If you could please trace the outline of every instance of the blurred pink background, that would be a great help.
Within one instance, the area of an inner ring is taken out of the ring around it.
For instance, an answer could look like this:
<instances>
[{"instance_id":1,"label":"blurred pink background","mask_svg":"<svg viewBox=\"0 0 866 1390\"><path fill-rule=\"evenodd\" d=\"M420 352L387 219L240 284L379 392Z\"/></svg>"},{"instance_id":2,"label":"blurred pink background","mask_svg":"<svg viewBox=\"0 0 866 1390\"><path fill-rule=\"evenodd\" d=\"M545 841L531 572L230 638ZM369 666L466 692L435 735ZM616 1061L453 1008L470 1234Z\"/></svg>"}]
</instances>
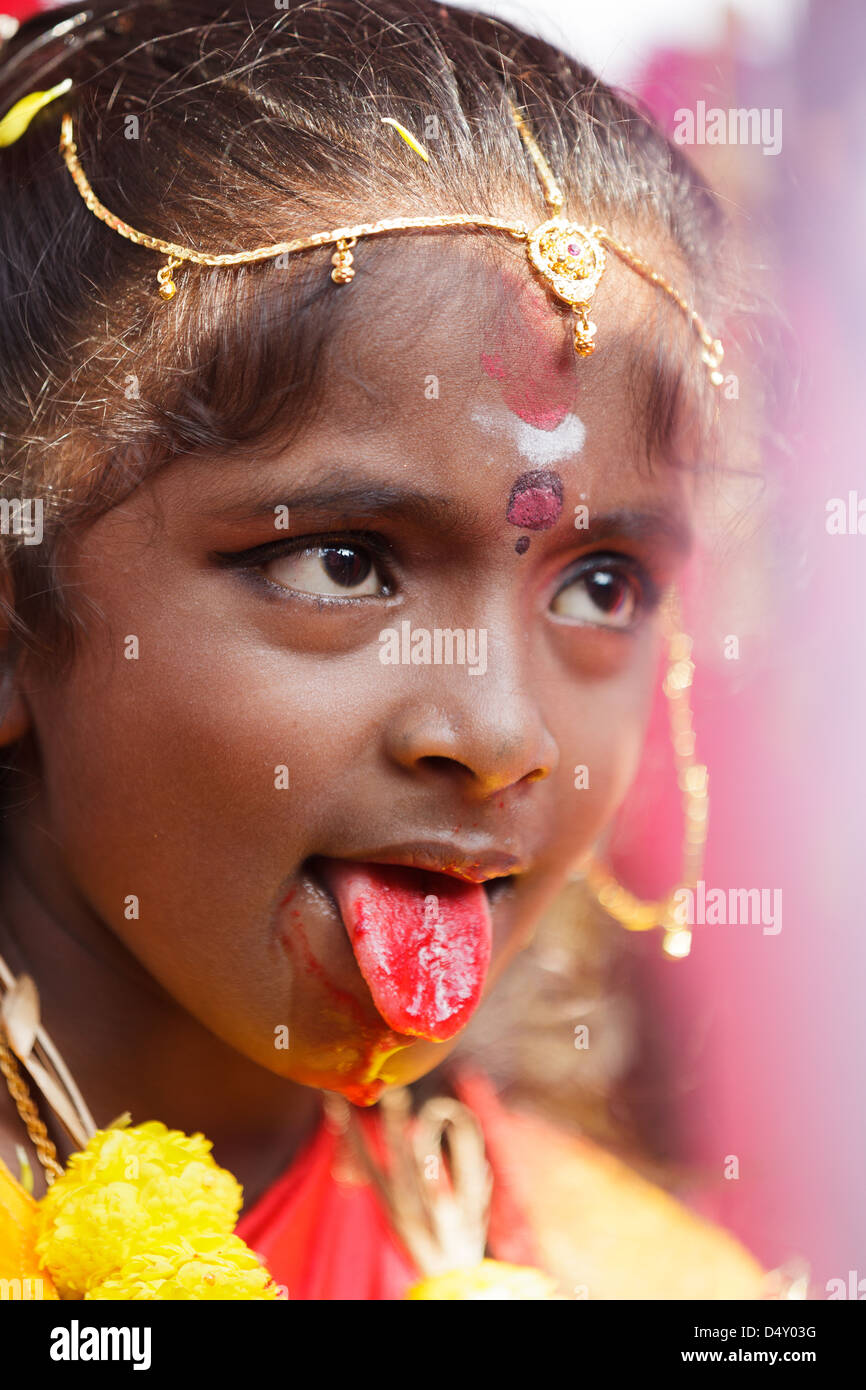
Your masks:
<instances>
[{"instance_id":1,"label":"blurred pink background","mask_svg":"<svg viewBox=\"0 0 866 1390\"><path fill-rule=\"evenodd\" d=\"M757 145L695 145L688 150L722 194L762 292L773 296L790 328L783 358L770 367L794 383L793 402L767 424L780 438L763 459L771 479L744 550L720 546L711 615L696 636L695 720L699 755L710 765L711 811L707 885L782 889L782 930L765 935L759 925L697 926L691 957L678 963L659 959L658 936L635 938L674 1081L678 1131L671 1152L696 1179L691 1200L737 1233L769 1268L802 1255L811 1266L811 1297L825 1297L828 1279L866 1278L866 1225L861 1176L866 1170L863 1070L865 1036L863 895L866 690L863 658L866 535L833 535L826 527L828 501L858 491L866 498L863 325L866 320L866 97L862 79L866 9L859 0L824 3L754 3L746 8L643 6L608 0L601 18L582 6L539 0L533 7L495 3L473 6L540 31L643 99L670 134L681 107L756 108L782 111L782 145L769 156ZM738 399L725 408L749 409L748 363L743 365ZM723 642L738 635L740 658L726 661ZM5 12L22 17L37 7L5 0ZM725 1179L725 1164L733 1154L739 1161L739 1178Z\"/></svg>"},{"instance_id":2,"label":"blurred pink background","mask_svg":"<svg viewBox=\"0 0 866 1390\"><path fill-rule=\"evenodd\" d=\"M865 500L863 371L866 277L859 251L866 228L866 94L862 80L866 10L858 1L811 5L792 24L789 47L770 61L755 61L744 29L729 13L721 42L703 53L666 49L651 54L635 86L668 130L677 107L779 108L784 138L779 154L766 157L759 147L701 146L690 151L722 192L792 331L778 370L794 381L794 406L774 422L784 442L765 459L773 502L754 542L765 558L752 612L742 612L754 632L725 681L718 668L701 684L701 655L718 653L724 632L704 636L698 649L696 724L703 756L711 768L711 828L706 883L782 888L784 925L776 936L754 927L707 927L688 962L658 972L660 1003L676 1025L694 1155L716 1173L729 1153L740 1156L740 1179L719 1184L712 1211L771 1265L801 1253L812 1264L812 1296L825 1297L827 1279L866 1278L866 1216L862 1193L866 1138L863 1101L864 1021L863 843L864 719L864 591L866 535L827 533L828 502L858 490Z\"/></svg>"}]
</instances>

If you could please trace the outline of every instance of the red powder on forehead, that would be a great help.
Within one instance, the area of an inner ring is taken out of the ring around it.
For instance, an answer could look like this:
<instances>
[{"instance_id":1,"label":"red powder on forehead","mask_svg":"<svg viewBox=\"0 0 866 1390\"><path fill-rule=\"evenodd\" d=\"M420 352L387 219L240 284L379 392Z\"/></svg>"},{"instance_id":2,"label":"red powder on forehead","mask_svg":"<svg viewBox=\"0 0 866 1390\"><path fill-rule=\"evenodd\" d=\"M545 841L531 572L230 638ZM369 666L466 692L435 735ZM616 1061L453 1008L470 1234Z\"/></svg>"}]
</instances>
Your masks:
<instances>
[{"instance_id":1,"label":"red powder on forehead","mask_svg":"<svg viewBox=\"0 0 866 1390\"><path fill-rule=\"evenodd\" d=\"M511 524L522 529L534 531L548 529L553 526L561 513L563 502L563 483L558 474L551 470L534 470L520 476L512 486L507 506L506 517Z\"/></svg>"},{"instance_id":2,"label":"red powder on forehead","mask_svg":"<svg viewBox=\"0 0 866 1390\"><path fill-rule=\"evenodd\" d=\"M499 273L508 290L505 309L497 326L495 341L488 343L480 358L483 370L490 377L501 382L503 400L508 409L534 427L548 431L555 429L574 406L577 390L573 344L569 334L562 331L562 325L550 300L537 288L511 272L503 270Z\"/></svg>"}]
</instances>

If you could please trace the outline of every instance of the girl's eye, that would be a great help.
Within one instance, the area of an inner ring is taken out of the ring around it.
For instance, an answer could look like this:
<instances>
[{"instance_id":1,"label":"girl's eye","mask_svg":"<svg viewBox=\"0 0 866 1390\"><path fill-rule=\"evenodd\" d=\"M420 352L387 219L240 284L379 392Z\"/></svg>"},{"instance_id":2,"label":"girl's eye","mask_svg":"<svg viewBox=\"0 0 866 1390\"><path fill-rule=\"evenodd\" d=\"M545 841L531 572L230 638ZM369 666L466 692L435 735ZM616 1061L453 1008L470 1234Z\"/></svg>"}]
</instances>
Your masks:
<instances>
[{"instance_id":1,"label":"girl's eye","mask_svg":"<svg viewBox=\"0 0 866 1390\"><path fill-rule=\"evenodd\" d=\"M637 577L624 567L616 568L595 564L584 569L559 590L551 603L551 612L576 622L617 629L628 629L634 626L644 604L643 589Z\"/></svg>"},{"instance_id":2,"label":"girl's eye","mask_svg":"<svg viewBox=\"0 0 866 1390\"><path fill-rule=\"evenodd\" d=\"M283 554L260 564L261 571L270 582L285 588L309 594L325 596L336 595L356 597L365 596L385 596L387 587L375 564L371 552L364 547L352 544L335 543L317 545Z\"/></svg>"}]
</instances>

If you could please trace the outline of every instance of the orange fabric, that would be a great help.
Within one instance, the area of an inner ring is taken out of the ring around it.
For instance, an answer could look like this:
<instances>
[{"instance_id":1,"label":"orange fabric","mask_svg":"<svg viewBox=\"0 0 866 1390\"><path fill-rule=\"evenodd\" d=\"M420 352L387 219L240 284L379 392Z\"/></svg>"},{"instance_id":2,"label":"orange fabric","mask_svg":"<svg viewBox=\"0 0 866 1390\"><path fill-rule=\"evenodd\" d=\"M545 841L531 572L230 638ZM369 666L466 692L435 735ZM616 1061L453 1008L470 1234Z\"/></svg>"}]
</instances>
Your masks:
<instances>
[{"instance_id":1,"label":"orange fabric","mask_svg":"<svg viewBox=\"0 0 866 1390\"><path fill-rule=\"evenodd\" d=\"M756 1299L765 1296L765 1270L732 1235L702 1218L600 1146L563 1130L533 1114L504 1110L486 1077L475 1076L461 1086L461 1097L483 1117L490 1147L506 1165L512 1190L534 1232L538 1250L537 1264L558 1279L565 1297L596 1300L695 1299Z\"/></svg>"},{"instance_id":2,"label":"orange fabric","mask_svg":"<svg viewBox=\"0 0 866 1390\"><path fill-rule=\"evenodd\" d=\"M29 1281L29 1286L12 1293L11 1297L54 1299L58 1297L51 1280L46 1271L40 1267L35 1250L37 1208L34 1200L16 1180L0 1158L0 1279Z\"/></svg>"}]
</instances>

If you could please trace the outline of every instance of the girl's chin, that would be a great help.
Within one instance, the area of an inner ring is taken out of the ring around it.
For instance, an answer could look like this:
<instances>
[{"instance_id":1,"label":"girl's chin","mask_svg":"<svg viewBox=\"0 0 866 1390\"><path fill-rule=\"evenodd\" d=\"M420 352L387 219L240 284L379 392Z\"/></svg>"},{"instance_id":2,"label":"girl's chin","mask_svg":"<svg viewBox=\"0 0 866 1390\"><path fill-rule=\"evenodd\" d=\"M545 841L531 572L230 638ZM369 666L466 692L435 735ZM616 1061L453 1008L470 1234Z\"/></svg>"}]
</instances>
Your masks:
<instances>
[{"instance_id":1,"label":"girl's chin","mask_svg":"<svg viewBox=\"0 0 866 1390\"><path fill-rule=\"evenodd\" d=\"M315 1066L293 1067L291 1079L321 1091L341 1095L356 1106L366 1107L374 1105L389 1087L408 1085L432 1071L456 1046L458 1037L441 1044L422 1039L403 1038L395 1047L393 1034L378 1047L368 1041L363 1046L363 1060L358 1066L338 1071Z\"/></svg>"}]
</instances>

